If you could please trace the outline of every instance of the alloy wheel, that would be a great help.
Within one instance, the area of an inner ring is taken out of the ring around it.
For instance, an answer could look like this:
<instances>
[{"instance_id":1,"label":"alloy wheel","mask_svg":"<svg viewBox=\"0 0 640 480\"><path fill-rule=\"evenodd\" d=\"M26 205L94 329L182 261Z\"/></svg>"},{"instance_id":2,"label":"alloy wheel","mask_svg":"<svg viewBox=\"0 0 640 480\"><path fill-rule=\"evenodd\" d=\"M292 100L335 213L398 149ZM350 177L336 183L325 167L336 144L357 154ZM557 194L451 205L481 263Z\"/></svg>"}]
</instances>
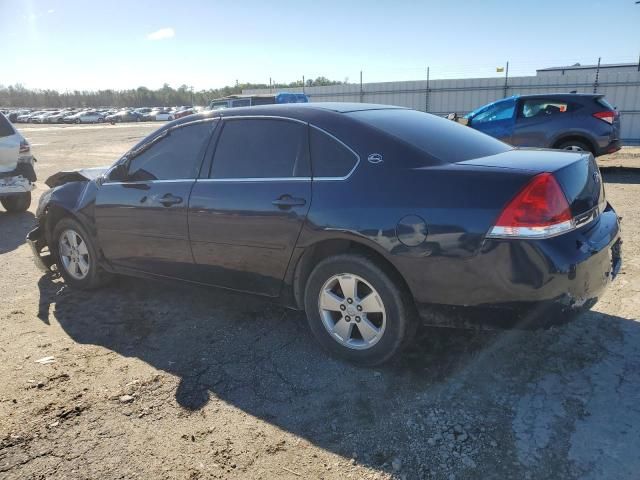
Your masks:
<instances>
[{"instance_id":1,"label":"alloy wheel","mask_svg":"<svg viewBox=\"0 0 640 480\"><path fill-rule=\"evenodd\" d=\"M584 151L582 147L575 145L568 145L564 147L564 150L580 152Z\"/></svg>"},{"instance_id":2,"label":"alloy wheel","mask_svg":"<svg viewBox=\"0 0 640 480\"><path fill-rule=\"evenodd\" d=\"M326 330L335 341L344 346L351 349L364 350L373 347L383 336L386 325L386 311L381 297L374 287L363 278L353 274L343 273L330 277L320 291L318 302L321 320Z\"/></svg>"},{"instance_id":3,"label":"alloy wheel","mask_svg":"<svg viewBox=\"0 0 640 480\"><path fill-rule=\"evenodd\" d=\"M78 232L69 229L64 231L60 236L58 244L59 253L63 266L69 275L78 280L82 280L87 277L90 267L90 255L86 243Z\"/></svg>"}]
</instances>

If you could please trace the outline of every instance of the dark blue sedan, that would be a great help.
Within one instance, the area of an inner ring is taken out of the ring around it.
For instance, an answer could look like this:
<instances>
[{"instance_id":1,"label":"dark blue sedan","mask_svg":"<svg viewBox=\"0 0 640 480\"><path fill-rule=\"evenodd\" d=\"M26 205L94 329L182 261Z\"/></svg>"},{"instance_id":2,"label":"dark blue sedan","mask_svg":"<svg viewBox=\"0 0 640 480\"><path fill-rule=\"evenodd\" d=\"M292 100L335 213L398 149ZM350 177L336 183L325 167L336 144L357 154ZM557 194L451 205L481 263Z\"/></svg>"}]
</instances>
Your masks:
<instances>
[{"instance_id":1,"label":"dark blue sedan","mask_svg":"<svg viewBox=\"0 0 640 480\"><path fill-rule=\"evenodd\" d=\"M406 109L379 105L326 103L239 108L186 117L170 123L148 136L108 169L57 173L46 182L52 189L42 195L37 212L38 226L27 236L39 264L47 269L57 269L71 287L89 289L102 285L114 274L173 279L263 295L294 309L305 309L313 334L328 351L351 361L370 366L387 360L411 340L420 320L433 325L468 325L475 321L459 321L460 313L483 311L482 322L507 315L506 327L544 323L592 306L621 267L619 218L606 200L601 176L591 153L514 149L490 136L435 116ZM451 310L451 315L433 314L443 308Z\"/></svg>"}]
</instances>

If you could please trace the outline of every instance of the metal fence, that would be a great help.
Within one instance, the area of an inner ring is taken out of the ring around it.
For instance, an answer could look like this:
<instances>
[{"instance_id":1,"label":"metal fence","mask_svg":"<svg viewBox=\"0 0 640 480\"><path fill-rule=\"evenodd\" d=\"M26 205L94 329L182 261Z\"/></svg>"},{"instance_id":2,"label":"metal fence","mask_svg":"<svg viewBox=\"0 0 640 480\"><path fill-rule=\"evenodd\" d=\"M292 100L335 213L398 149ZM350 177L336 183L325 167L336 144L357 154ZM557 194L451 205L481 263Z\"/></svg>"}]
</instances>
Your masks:
<instances>
[{"instance_id":1,"label":"metal fence","mask_svg":"<svg viewBox=\"0 0 640 480\"><path fill-rule=\"evenodd\" d=\"M331 86L278 89L278 91L303 92L307 94L311 102L325 102L329 101L375 103L402 106L439 115L443 115L453 112L463 114L492 101L516 94L527 94L577 91L581 93L604 93L611 104L615 105L620 113L622 129L621 138L626 145L640 145L640 72L601 73L593 73L495 78L481 78L438 80L427 80L337 85ZM269 89L244 90L245 94L269 93Z\"/></svg>"}]
</instances>

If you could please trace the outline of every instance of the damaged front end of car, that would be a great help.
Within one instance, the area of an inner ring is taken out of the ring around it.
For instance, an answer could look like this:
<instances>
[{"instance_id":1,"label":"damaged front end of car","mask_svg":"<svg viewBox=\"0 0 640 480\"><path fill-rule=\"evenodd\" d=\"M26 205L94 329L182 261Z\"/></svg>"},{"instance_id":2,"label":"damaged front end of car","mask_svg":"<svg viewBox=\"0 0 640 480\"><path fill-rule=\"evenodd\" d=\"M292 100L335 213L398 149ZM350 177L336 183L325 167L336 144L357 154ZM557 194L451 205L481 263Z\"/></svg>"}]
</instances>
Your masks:
<instances>
[{"instance_id":1,"label":"damaged front end of car","mask_svg":"<svg viewBox=\"0 0 640 480\"><path fill-rule=\"evenodd\" d=\"M109 168L91 168L69 171L61 171L48 178L44 183L51 188L41 195L36 212L37 226L27 234L26 240L32 250L34 261L37 267L44 272L50 272L54 270L55 258L51 243L51 237L54 225L62 218L68 216L85 220L92 218L90 211L93 207L96 190L96 181Z\"/></svg>"}]
</instances>

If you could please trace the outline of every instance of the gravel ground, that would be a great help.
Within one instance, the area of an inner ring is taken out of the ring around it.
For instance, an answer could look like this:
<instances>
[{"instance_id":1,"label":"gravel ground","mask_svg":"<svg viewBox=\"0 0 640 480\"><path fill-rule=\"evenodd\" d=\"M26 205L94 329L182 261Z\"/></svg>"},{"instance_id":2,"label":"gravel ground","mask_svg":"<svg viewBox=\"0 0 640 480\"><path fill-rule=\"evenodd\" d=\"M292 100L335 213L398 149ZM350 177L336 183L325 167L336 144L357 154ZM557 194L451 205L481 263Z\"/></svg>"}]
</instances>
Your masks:
<instances>
[{"instance_id":1,"label":"gravel ground","mask_svg":"<svg viewBox=\"0 0 640 480\"><path fill-rule=\"evenodd\" d=\"M60 280L43 275L34 267L24 237L35 221L32 213L11 216L0 210L0 478L40 479L77 478L202 479L206 478L283 479L407 478L464 479L636 479L640 470L640 220L636 202L640 195L640 172L614 171L606 175L608 197L624 218L624 269L595 309L570 324L544 331L478 332L424 329L411 350L391 364L375 370L357 368L326 357L313 340L301 315L253 298L199 288L123 278L105 290L87 293L68 290ZM33 145L41 180L61 169L109 164L155 125L27 126L20 128ZM637 151L625 149L613 163L632 161ZM41 182L35 192L35 201L44 188Z\"/></svg>"}]
</instances>

